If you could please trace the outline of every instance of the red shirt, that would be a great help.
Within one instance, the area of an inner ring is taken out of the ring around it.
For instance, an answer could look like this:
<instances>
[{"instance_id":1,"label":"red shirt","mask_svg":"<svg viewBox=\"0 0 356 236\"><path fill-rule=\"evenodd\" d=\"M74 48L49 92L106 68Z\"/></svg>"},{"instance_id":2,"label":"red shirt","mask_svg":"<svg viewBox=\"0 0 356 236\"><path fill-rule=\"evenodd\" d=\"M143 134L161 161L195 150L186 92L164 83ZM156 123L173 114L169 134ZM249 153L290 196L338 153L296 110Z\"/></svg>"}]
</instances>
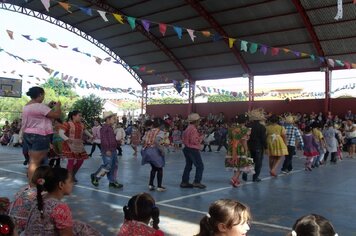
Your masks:
<instances>
[{"instance_id":1,"label":"red shirt","mask_svg":"<svg viewBox=\"0 0 356 236\"><path fill-rule=\"evenodd\" d=\"M195 125L190 124L184 131L182 136L183 144L187 147L200 150L201 143L203 139L204 136L200 134L195 126Z\"/></svg>"}]
</instances>

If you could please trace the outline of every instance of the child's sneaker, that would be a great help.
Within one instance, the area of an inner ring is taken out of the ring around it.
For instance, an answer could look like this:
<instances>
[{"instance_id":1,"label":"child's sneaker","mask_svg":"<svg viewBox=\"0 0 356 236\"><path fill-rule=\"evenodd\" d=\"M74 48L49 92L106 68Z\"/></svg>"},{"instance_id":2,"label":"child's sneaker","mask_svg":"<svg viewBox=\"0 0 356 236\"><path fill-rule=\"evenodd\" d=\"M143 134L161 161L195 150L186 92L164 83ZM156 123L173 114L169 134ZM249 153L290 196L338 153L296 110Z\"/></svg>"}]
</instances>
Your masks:
<instances>
[{"instance_id":1,"label":"child's sneaker","mask_svg":"<svg viewBox=\"0 0 356 236\"><path fill-rule=\"evenodd\" d=\"M123 186L123 185L117 182L112 182L114 183L110 183L109 186L109 187L116 188L122 188Z\"/></svg>"},{"instance_id":2,"label":"child's sneaker","mask_svg":"<svg viewBox=\"0 0 356 236\"><path fill-rule=\"evenodd\" d=\"M157 191L160 192L162 192L166 191L166 188L162 186L161 187L157 187Z\"/></svg>"},{"instance_id":3,"label":"child's sneaker","mask_svg":"<svg viewBox=\"0 0 356 236\"><path fill-rule=\"evenodd\" d=\"M95 174L91 174L91 183L96 187L100 186L99 185L98 179L96 178Z\"/></svg>"},{"instance_id":4,"label":"child's sneaker","mask_svg":"<svg viewBox=\"0 0 356 236\"><path fill-rule=\"evenodd\" d=\"M148 187L149 191L154 191L155 190L155 186L153 185L149 185Z\"/></svg>"}]
</instances>

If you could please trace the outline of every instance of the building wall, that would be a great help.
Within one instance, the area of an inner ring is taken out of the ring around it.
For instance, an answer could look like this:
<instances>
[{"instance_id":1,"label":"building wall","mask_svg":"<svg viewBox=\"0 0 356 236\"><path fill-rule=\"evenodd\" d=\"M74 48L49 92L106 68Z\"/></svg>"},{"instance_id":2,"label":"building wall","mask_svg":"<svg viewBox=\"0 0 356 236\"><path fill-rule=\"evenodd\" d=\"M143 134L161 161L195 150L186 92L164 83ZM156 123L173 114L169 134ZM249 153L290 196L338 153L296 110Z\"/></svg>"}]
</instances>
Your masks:
<instances>
[{"instance_id":1,"label":"building wall","mask_svg":"<svg viewBox=\"0 0 356 236\"><path fill-rule=\"evenodd\" d=\"M316 99L314 100L293 100L289 102L283 101L254 101L252 107L255 108L262 108L266 111L275 113L276 114L280 114L286 112L292 112L294 113L299 112L303 113L320 112L324 111L324 99ZM210 112L215 113L223 112L228 119L232 118L237 114L245 112L248 110L248 102L230 102L228 103L204 103L194 104L193 110L203 116L207 116ZM167 113L172 114L170 115L180 114L186 117L189 111L189 104L167 104L163 105L147 105L147 114L153 114L157 116L162 116ZM346 98L340 99L331 99L331 110L333 114L344 115L347 110L353 110L353 113L356 113L356 98Z\"/></svg>"}]
</instances>

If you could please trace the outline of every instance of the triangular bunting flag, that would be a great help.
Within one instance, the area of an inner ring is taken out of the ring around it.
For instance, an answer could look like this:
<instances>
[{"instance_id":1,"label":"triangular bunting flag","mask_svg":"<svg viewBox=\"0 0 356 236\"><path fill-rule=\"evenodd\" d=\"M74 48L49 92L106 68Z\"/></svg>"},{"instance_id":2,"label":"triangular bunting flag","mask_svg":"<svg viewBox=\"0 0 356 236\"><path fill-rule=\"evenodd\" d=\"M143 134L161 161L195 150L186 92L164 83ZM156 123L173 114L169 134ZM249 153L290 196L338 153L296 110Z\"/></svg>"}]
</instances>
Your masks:
<instances>
[{"instance_id":1,"label":"triangular bunting flag","mask_svg":"<svg viewBox=\"0 0 356 236\"><path fill-rule=\"evenodd\" d=\"M271 55L274 56L278 55L279 54L279 50L281 49L278 48L272 48L271 51Z\"/></svg>"},{"instance_id":2,"label":"triangular bunting flag","mask_svg":"<svg viewBox=\"0 0 356 236\"><path fill-rule=\"evenodd\" d=\"M156 70L147 70L146 72L150 74L151 74Z\"/></svg>"},{"instance_id":3,"label":"triangular bunting flag","mask_svg":"<svg viewBox=\"0 0 356 236\"><path fill-rule=\"evenodd\" d=\"M73 13L69 10L70 8L70 4L66 2L59 2L57 3L61 6L67 11L71 13Z\"/></svg>"},{"instance_id":4,"label":"triangular bunting flag","mask_svg":"<svg viewBox=\"0 0 356 236\"><path fill-rule=\"evenodd\" d=\"M9 30L6 30L8 35L12 41L14 39L13 35L13 31Z\"/></svg>"},{"instance_id":5,"label":"triangular bunting flag","mask_svg":"<svg viewBox=\"0 0 356 236\"><path fill-rule=\"evenodd\" d=\"M303 57L307 57L310 56L306 53L301 53L300 56Z\"/></svg>"},{"instance_id":6,"label":"triangular bunting flag","mask_svg":"<svg viewBox=\"0 0 356 236\"><path fill-rule=\"evenodd\" d=\"M267 46L263 45L261 45L260 52L264 54L265 55L266 55L268 50Z\"/></svg>"},{"instance_id":7,"label":"triangular bunting flag","mask_svg":"<svg viewBox=\"0 0 356 236\"><path fill-rule=\"evenodd\" d=\"M167 25L162 23L159 23L159 30L163 37L164 36L165 36L166 31L167 27Z\"/></svg>"},{"instance_id":8,"label":"triangular bunting flag","mask_svg":"<svg viewBox=\"0 0 356 236\"><path fill-rule=\"evenodd\" d=\"M234 44L234 42L237 40L234 38L229 38L228 40L229 44L229 48L232 48Z\"/></svg>"},{"instance_id":9,"label":"triangular bunting flag","mask_svg":"<svg viewBox=\"0 0 356 236\"><path fill-rule=\"evenodd\" d=\"M249 50L250 53L252 54L256 53L258 48L258 44L254 43L249 43L251 44Z\"/></svg>"},{"instance_id":10,"label":"triangular bunting flag","mask_svg":"<svg viewBox=\"0 0 356 236\"><path fill-rule=\"evenodd\" d=\"M206 37L210 37L211 36L211 32L209 31L201 31L202 35Z\"/></svg>"},{"instance_id":11,"label":"triangular bunting flag","mask_svg":"<svg viewBox=\"0 0 356 236\"><path fill-rule=\"evenodd\" d=\"M336 64L338 64L340 66L344 66L345 65L342 61L338 60L335 60Z\"/></svg>"},{"instance_id":12,"label":"triangular bunting flag","mask_svg":"<svg viewBox=\"0 0 356 236\"><path fill-rule=\"evenodd\" d=\"M77 47L75 48L71 49L76 52L80 52L78 48Z\"/></svg>"},{"instance_id":13,"label":"triangular bunting flag","mask_svg":"<svg viewBox=\"0 0 356 236\"><path fill-rule=\"evenodd\" d=\"M49 11L50 5L50 0L41 0L42 3L47 11Z\"/></svg>"},{"instance_id":14,"label":"triangular bunting flag","mask_svg":"<svg viewBox=\"0 0 356 236\"><path fill-rule=\"evenodd\" d=\"M143 26L146 31L149 32L150 28L150 21L146 20L141 20Z\"/></svg>"},{"instance_id":15,"label":"triangular bunting flag","mask_svg":"<svg viewBox=\"0 0 356 236\"><path fill-rule=\"evenodd\" d=\"M105 61L110 62L111 61L111 57L108 57L104 59Z\"/></svg>"},{"instance_id":16,"label":"triangular bunting flag","mask_svg":"<svg viewBox=\"0 0 356 236\"><path fill-rule=\"evenodd\" d=\"M48 42L48 44L52 47L56 49L58 49L57 45L54 43L52 43Z\"/></svg>"},{"instance_id":17,"label":"triangular bunting flag","mask_svg":"<svg viewBox=\"0 0 356 236\"><path fill-rule=\"evenodd\" d=\"M132 66L131 68L134 70L137 70L141 67L137 66Z\"/></svg>"},{"instance_id":18,"label":"triangular bunting flag","mask_svg":"<svg viewBox=\"0 0 356 236\"><path fill-rule=\"evenodd\" d=\"M285 48L283 48L283 51L286 53L288 53L292 50Z\"/></svg>"},{"instance_id":19,"label":"triangular bunting flag","mask_svg":"<svg viewBox=\"0 0 356 236\"><path fill-rule=\"evenodd\" d=\"M352 63L352 68L356 69L356 63Z\"/></svg>"},{"instance_id":20,"label":"triangular bunting flag","mask_svg":"<svg viewBox=\"0 0 356 236\"><path fill-rule=\"evenodd\" d=\"M333 59L327 59L328 63L331 67L334 67L335 65L335 63Z\"/></svg>"},{"instance_id":21,"label":"triangular bunting flag","mask_svg":"<svg viewBox=\"0 0 356 236\"><path fill-rule=\"evenodd\" d=\"M143 72L147 69L145 68L147 67L143 66L138 69Z\"/></svg>"},{"instance_id":22,"label":"triangular bunting flag","mask_svg":"<svg viewBox=\"0 0 356 236\"><path fill-rule=\"evenodd\" d=\"M296 51L293 51L293 54L298 57L300 57L301 53Z\"/></svg>"},{"instance_id":23,"label":"triangular bunting flag","mask_svg":"<svg viewBox=\"0 0 356 236\"><path fill-rule=\"evenodd\" d=\"M221 40L222 38L222 36L220 34L216 33L215 33L213 37L213 41L215 42Z\"/></svg>"},{"instance_id":24,"label":"triangular bunting flag","mask_svg":"<svg viewBox=\"0 0 356 236\"><path fill-rule=\"evenodd\" d=\"M32 41L30 40L32 40L30 35L21 35L28 40Z\"/></svg>"},{"instance_id":25,"label":"triangular bunting flag","mask_svg":"<svg viewBox=\"0 0 356 236\"><path fill-rule=\"evenodd\" d=\"M177 34L179 39L183 38L182 37L182 28L180 27L174 26L174 28L173 26L174 30Z\"/></svg>"},{"instance_id":26,"label":"triangular bunting flag","mask_svg":"<svg viewBox=\"0 0 356 236\"><path fill-rule=\"evenodd\" d=\"M124 16L119 14L113 13L114 18L119 22L119 23L124 24L123 17Z\"/></svg>"},{"instance_id":27,"label":"triangular bunting flag","mask_svg":"<svg viewBox=\"0 0 356 236\"><path fill-rule=\"evenodd\" d=\"M48 39L43 37L39 37L38 39L37 37L37 40L44 43L45 41L46 43Z\"/></svg>"},{"instance_id":28,"label":"triangular bunting flag","mask_svg":"<svg viewBox=\"0 0 356 236\"><path fill-rule=\"evenodd\" d=\"M243 40L241 42L241 51L243 51L247 52L248 50L248 45L247 47L248 42Z\"/></svg>"},{"instance_id":29,"label":"triangular bunting flag","mask_svg":"<svg viewBox=\"0 0 356 236\"><path fill-rule=\"evenodd\" d=\"M196 37L194 34L194 30L190 29L186 29L192 41L194 42Z\"/></svg>"},{"instance_id":30,"label":"triangular bunting flag","mask_svg":"<svg viewBox=\"0 0 356 236\"><path fill-rule=\"evenodd\" d=\"M108 20L106 16L106 12L105 11L97 10L98 13L102 18L105 22L108 22Z\"/></svg>"},{"instance_id":31,"label":"triangular bunting flag","mask_svg":"<svg viewBox=\"0 0 356 236\"><path fill-rule=\"evenodd\" d=\"M92 16L92 9L90 8L83 7L79 7L82 12L90 16Z\"/></svg>"},{"instance_id":32,"label":"triangular bunting flag","mask_svg":"<svg viewBox=\"0 0 356 236\"><path fill-rule=\"evenodd\" d=\"M323 63L325 62L325 58L323 57L319 57L320 62Z\"/></svg>"},{"instance_id":33,"label":"triangular bunting flag","mask_svg":"<svg viewBox=\"0 0 356 236\"><path fill-rule=\"evenodd\" d=\"M127 17L127 20L132 30L134 30L136 26L136 18L132 17Z\"/></svg>"},{"instance_id":34,"label":"triangular bunting flag","mask_svg":"<svg viewBox=\"0 0 356 236\"><path fill-rule=\"evenodd\" d=\"M311 54L313 55L310 55L310 57L314 62L315 60L315 55Z\"/></svg>"},{"instance_id":35,"label":"triangular bunting flag","mask_svg":"<svg viewBox=\"0 0 356 236\"><path fill-rule=\"evenodd\" d=\"M344 62L345 66L347 69L351 69L351 64L348 62Z\"/></svg>"},{"instance_id":36,"label":"triangular bunting flag","mask_svg":"<svg viewBox=\"0 0 356 236\"><path fill-rule=\"evenodd\" d=\"M68 48L68 46L64 45L58 45L63 48Z\"/></svg>"}]
</instances>

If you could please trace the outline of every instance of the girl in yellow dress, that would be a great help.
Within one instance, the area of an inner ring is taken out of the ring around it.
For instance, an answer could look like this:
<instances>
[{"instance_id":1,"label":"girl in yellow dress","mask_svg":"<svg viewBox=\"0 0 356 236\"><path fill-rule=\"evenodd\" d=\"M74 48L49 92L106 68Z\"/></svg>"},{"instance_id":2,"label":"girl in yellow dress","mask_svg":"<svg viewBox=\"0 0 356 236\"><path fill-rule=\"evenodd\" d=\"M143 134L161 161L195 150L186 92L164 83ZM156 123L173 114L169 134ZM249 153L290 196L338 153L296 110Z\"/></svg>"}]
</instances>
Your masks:
<instances>
[{"instance_id":1,"label":"girl in yellow dress","mask_svg":"<svg viewBox=\"0 0 356 236\"><path fill-rule=\"evenodd\" d=\"M269 159L270 175L274 177L277 177L276 170L279 165L281 161L281 157L286 155L288 154L288 150L286 144L286 131L284 127L278 124L279 120L279 117L275 115L272 115L270 119L270 124L266 127L267 139L267 147L269 155Z\"/></svg>"}]
</instances>

